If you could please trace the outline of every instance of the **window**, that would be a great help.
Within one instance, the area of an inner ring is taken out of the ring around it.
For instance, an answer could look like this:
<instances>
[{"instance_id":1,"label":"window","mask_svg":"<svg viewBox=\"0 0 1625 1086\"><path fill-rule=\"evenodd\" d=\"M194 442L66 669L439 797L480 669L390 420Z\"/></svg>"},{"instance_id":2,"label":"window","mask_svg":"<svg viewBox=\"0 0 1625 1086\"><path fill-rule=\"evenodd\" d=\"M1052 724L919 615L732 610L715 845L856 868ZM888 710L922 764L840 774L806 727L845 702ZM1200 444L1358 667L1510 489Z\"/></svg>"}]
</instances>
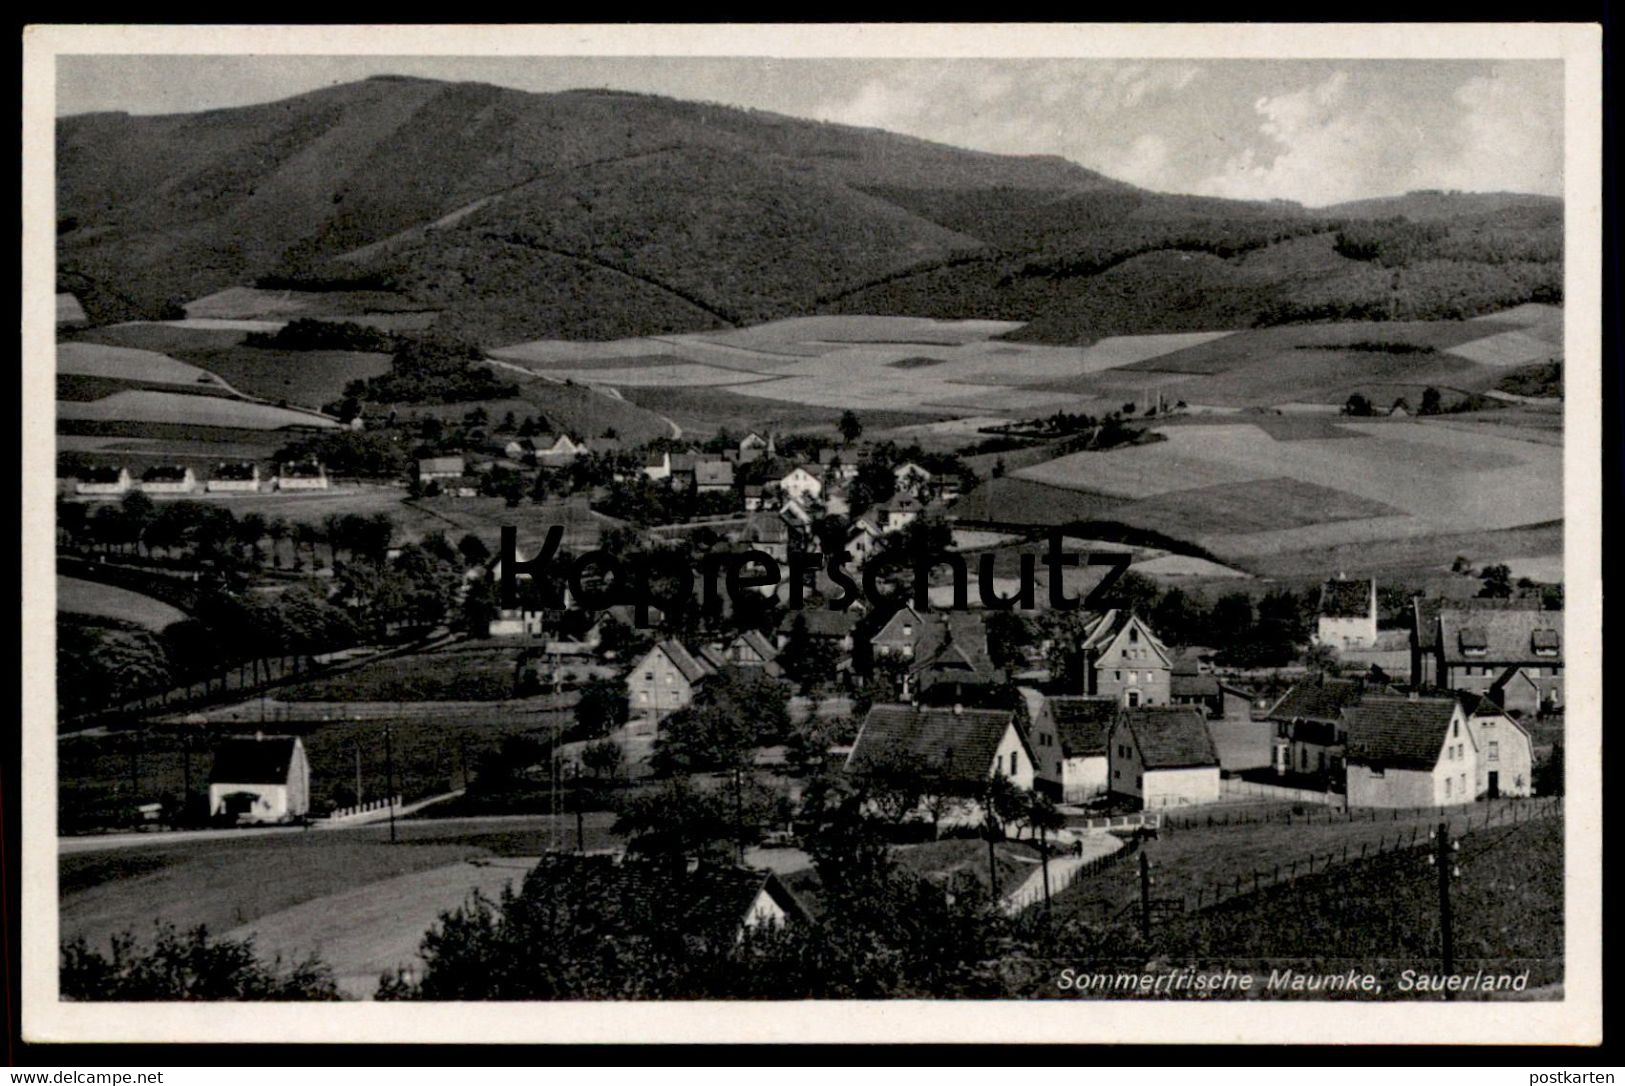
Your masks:
<instances>
[{"instance_id":1,"label":"window","mask_svg":"<svg viewBox=\"0 0 1625 1086\"><path fill-rule=\"evenodd\" d=\"M1113 779L1116 780L1121 778L1121 774L1120 770L1113 769Z\"/></svg>"},{"instance_id":2,"label":"window","mask_svg":"<svg viewBox=\"0 0 1625 1086\"><path fill-rule=\"evenodd\" d=\"M1452 780L1446 777L1445 784L1445 795L1448 799L1452 794Z\"/></svg>"},{"instance_id":3,"label":"window","mask_svg":"<svg viewBox=\"0 0 1625 1086\"><path fill-rule=\"evenodd\" d=\"M1131 671L1129 674L1129 683L1137 683L1139 678L1139 673L1135 671Z\"/></svg>"},{"instance_id":4,"label":"window","mask_svg":"<svg viewBox=\"0 0 1625 1086\"><path fill-rule=\"evenodd\" d=\"M1143 776L1136 776L1136 790L1143 790Z\"/></svg>"},{"instance_id":5,"label":"window","mask_svg":"<svg viewBox=\"0 0 1625 1086\"><path fill-rule=\"evenodd\" d=\"M1487 760L1494 762L1498 760L1498 741L1490 741L1487 746Z\"/></svg>"},{"instance_id":6,"label":"window","mask_svg":"<svg viewBox=\"0 0 1625 1086\"><path fill-rule=\"evenodd\" d=\"M1018 752L1012 751L1010 757L1010 773L1013 777L1018 771Z\"/></svg>"},{"instance_id":7,"label":"window","mask_svg":"<svg viewBox=\"0 0 1625 1086\"><path fill-rule=\"evenodd\" d=\"M1129 632L1129 639L1131 643L1139 643L1139 636L1137 628L1131 628Z\"/></svg>"},{"instance_id":8,"label":"window","mask_svg":"<svg viewBox=\"0 0 1625 1086\"><path fill-rule=\"evenodd\" d=\"M1453 722L1452 733L1454 737L1459 737L1460 731L1459 732L1460 723L1458 719L1457 721Z\"/></svg>"},{"instance_id":9,"label":"window","mask_svg":"<svg viewBox=\"0 0 1625 1086\"><path fill-rule=\"evenodd\" d=\"M1119 669L1118 671L1114 671L1114 680L1121 681L1122 677L1122 673Z\"/></svg>"},{"instance_id":10,"label":"window","mask_svg":"<svg viewBox=\"0 0 1625 1086\"><path fill-rule=\"evenodd\" d=\"M644 673L644 680L647 682L652 682L655 677L654 672L650 671Z\"/></svg>"}]
</instances>

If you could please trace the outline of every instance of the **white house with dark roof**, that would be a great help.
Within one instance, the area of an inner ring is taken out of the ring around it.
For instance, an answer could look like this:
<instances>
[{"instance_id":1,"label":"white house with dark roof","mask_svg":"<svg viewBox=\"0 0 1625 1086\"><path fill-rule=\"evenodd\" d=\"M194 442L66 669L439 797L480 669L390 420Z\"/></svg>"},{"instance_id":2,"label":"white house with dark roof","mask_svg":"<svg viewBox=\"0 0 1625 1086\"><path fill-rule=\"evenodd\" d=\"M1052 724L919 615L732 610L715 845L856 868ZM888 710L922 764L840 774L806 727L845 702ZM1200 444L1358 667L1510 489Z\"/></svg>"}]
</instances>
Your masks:
<instances>
[{"instance_id":1,"label":"white house with dark roof","mask_svg":"<svg viewBox=\"0 0 1625 1086\"><path fill-rule=\"evenodd\" d=\"M120 466L101 466L87 469L78 478L75 484L75 493L82 495L121 495L129 492L133 484L131 475L127 468Z\"/></svg>"},{"instance_id":2,"label":"white house with dark roof","mask_svg":"<svg viewBox=\"0 0 1625 1086\"><path fill-rule=\"evenodd\" d=\"M253 462L229 462L216 464L204 486L207 492L244 493L258 492L260 484L259 465Z\"/></svg>"},{"instance_id":3,"label":"white house with dark roof","mask_svg":"<svg viewBox=\"0 0 1625 1086\"><path fill-rule=\"evenodd\" d=\"M1033 744L1042 764L1038 787L1053 799L1068 803L1084 803L1107 794L1109 781L1108 735L1119 706L1114 699L1073 695L1053 695L1027 699ZM1023 696L1028 695L1028 688L1022 688Z\"/></svg>"},{"instance_id":4,"label":"white house with dark roof","mask_svg":"<svg viewBox=\"0 0 1625 1086\"><path fill-rule=\"evenodd\" d=\"M1411 697L1367 696L1344 711L1348 731L1346 761L1347 803L1352 808L1436 807L1471 803L1478 796L1481 774L1479 741L1458 697Z\"/></svg>"},{"instance_id":5,"label":"white house with dark roof","mask_svg":"<svg viewBox=\"0 0 1625 1086\"><path fill-rule=\"evenodd\" d=\"M733 490L735 483L734 465L726 460L715 460L696 463L694 475L696 492L701 493L727 493Z\"/></svg>"},{"instance_id":6,"label":"white house with dark roof","mask_svg":"<svg viewBox=\"0 0 1625 1086\"><path fill-rule=\"evenodd\" d=\"M1032 790L1035 779L1035 752L1012 710L877 704L867 712L846 762L846 771L856 776L882 775L899 768L919 771L937 781L945 791L969 798L975 795L995 776L1007 777L1017 788Z\"/></svg>"},{"instance_id":7,"label":"white house with dark roof","mask_svg":"<svg viewBox=\"0 0 1625 1086\"><path fill-rule=\"evenodd\" d=\"M716 672L714 667L698 659L676 639L665 639L653 646L629 671L626 678L629 712L633 717L656 722L692 703L698 686Z\"/></svg>"},{"instance_id":8,"label":"white house with dark roof","mask_svg":"<svg viewBox=\"0 0 1625 1086\"><path fill-rule=\"evenodd\" d=\"M896 489L899 494L908 494L918 497L931 484L934 474L913 461L909 461L895 467L893 473Z\"/></svg>"},{"instance_id":9,"label":"white house with dark roof","mask_svg":"<svg viewBox=\"0 0 1625 1086\"><path fill-rule=\"evenodd\" d=\"M216 748L209 776L208 798L210 818L234 820L239 823L284 822L307 815L310 805L310 767L302 742L297 736L268 736L257 734L250 737L230 737Z\"/></svg>"},{"instance_id":10,"label":"white house with dark roof","mask_svg":"<svg viewBox=\"0 0 1625 1086\"><path fill-rule=\"evenodd\" d=\"M182 465L166 464L152 467L143 472L138 486L142 492L150 494L187 494L196 491L197 479L191 467Z\"/></svg>"},{"instance_id":11,"label":"white house with dark roof","mask_svg":"<svg viewBox=\"0 0 1625 1086\"><path fill-rule=\"evenodd\" d=\"M1108 735L1109 792L1138 802L1141 809L1148 810L1218 802L1222 793L1219 757L1203 714L1196 708L1165 706L1120 707Z\"/></svg>"},{"instance_id":12,"label":"white house with dark roof","mask_svg":"<svg viewBox=\"0 0 1625 1086\"><path fill-rule=\"evenodd\" d=\"M1377 624L1378 616L1376 583L1374 579L1349 580L1340 576L1322 584L1318 608L1315 642L1341 649L1369 648L1377 644L1378 634Z\"/></svg>"},{"instance_id":13,"label":"white house with dark roof","mask_svg":"<svg viewBox=\"0 0 1625 1086\"><path fill-rule=\"evenodd\" d=\"M785 496L804 504L809 500L819 500L822 496L824 485L822 480L815 470L805 465L798 465L785 474L776 481L779 488Z\"/></svg>"},{"instance_id":14,"label":"white house with dark roof","mask_svg":"<svg viewBox=\"0 0 1625 1086\"><path fill-rule=\"evenodd\" d=\"M1091 618L1077 647L1079 671L1073 676L1075 692L1085 695L1111 697L1126 707L1170 705L1173 656L1144 619L1127 610L1111 609Z\"/></svg>"},{"instance_id":15,"label":"white house with dark roof","mask_svg":"<svg viewBox=\"0 0 1625 1086\"><path fill-rule=\"evenodd\" d=\"M329 488L329 480L324 467L320 462L313 460L286 462L279 465L275 483L277 491L300 491L325 490Z\"/></svg>"}]
</instances>

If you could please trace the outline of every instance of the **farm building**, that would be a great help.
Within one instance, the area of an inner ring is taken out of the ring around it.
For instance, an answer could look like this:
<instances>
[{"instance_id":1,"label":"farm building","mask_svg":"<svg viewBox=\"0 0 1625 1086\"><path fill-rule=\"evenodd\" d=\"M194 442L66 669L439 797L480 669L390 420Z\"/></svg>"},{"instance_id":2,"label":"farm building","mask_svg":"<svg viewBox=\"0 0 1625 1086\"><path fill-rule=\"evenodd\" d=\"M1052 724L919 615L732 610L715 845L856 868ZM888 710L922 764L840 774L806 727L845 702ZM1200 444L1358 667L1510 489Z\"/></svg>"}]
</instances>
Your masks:
<instances>
[{"instance_id":1,"label":"farm building","mask_svg":"<svg viewBox=\"0 0 1625 1086\"><path fill-rule=\"evenodd\" d=\"M1370 648L1376 644L1378 614L1376 584L1374 579L1348 580L1340 576L1321 585L1315 642L1338 648Z\"/></svg>"},{"instance_id":2,"label":"farm building","mask_svg":"<svg viewBox=\"0 0 1625 1086\"><path fill-rule=\"evenodd\" d=\"M1115 699L1074 695L1058 695L1045 698L1045 710L1052 722L1059 750L1059 790L1055 798L1067 803L1084 803L1108 793L1108 736L1119 706Z\"/></svg>"},{"instance_id":3,"label":"farm building","mask_svg":"<svg viewBox=\"0 0 1625 1086\"><path fill-rule=\"evenodd\" d=\"M75 493L82 495L121 495L126 493L132 488L132 478L127 468L104 466L90 468L79 477L75 485Z\"/></svg>"},{"instance_id":4,"label":"farm building","mask_svg":"<svg viewBox=\"0 0 1625 1086\"><path fill-rule=\"evenodd\" d=\"M851 508L850 492L844 484L832 484L825 487L823 498L825 512L831 515L844 517L850 514Z\"/></svg>"},{"instance_id":5,"label":"farm building","mask_svg":"<svg viewBox=\"0 0 1625 1086\"><path fill-rule=\"evenodd\" d=\"M1487 608L1475 601L1466 607L1449 603L1439 607L1431 630L1419 626L1413 649L1413 676L1431 680L1418 685L1482 695L1508 711L1531 715L1560 712L1564 703L1562 612L1537 610L1530 607ZM1420 600L1417 606L1418 622L1424 618Z\"/></svg>"},{"instance_id":6,"label":"farm building","mask_svg":"<svg viewBox=\"0 0 1625 1086\"><path fill-rule=\"evenodd\" d=\"M588 450L565 433L542 433L533 440L534 452L534 459L543 463L556 464L565 462L586 454Z\"/></svg>"},{"instance_id":7,"label":"farm building","mask_svg":"<svg viewBox=\"0 0 1625 1086\"><path fill-rule=\"evenodd\" d=\"M1180 658L1170 678L1170 704L1194 706L1205 713L1224 771L1231 772L1265 767L1271 764L1275 726L1267 721L1253 719L1251 693L1222 680L1214 674L1182 670L1194 666L1188 658Z\"/></svg>"},{"instance_id":8,"label":"farm building","mask_svg":"<svg viewBox=\"0 0 1625 1086\"><path fill-rule=\"evenodd\" d=\"M693 489L697 483L697 472L700 464L712 458L703 454L687 453L670 454L668 479L675 489L686 490Z\"/></svg>"},{"instance_id":9,"label":"farm building","mask_svg":"<svg viewBox=\"0 0 1625 1086\"><path fill-rule=\"evenodd\" d=\"M1466 718L1479 752L1477 781L1475 794L1490 799L1506 796L1527 796L1533 794L1533 746L1530 733L1521 722L1488 700L1474 695L1460 695Z\"/></svg>"},{"instance_id":10,"label":"farm building","mask_svg":"<svg viewBox=\"0 0 1625 1086\"><path fill-rule=\"evenodd\" d=\"M426 493L433 495L441 495L459 498L471 498L479 496L481 480L474 476L464 475L450 478L437 478L430 480Z\"/></svg>"},{"instance_id":11,"label":"farm building","mask_svg":"<svg viewBox=\"0 0 1625 1086\"><path fill-rule=\"evenodd\" d=\"M763 511L750 515L738 540L762 551L782 563L788 560L790 528L783 518L775 514Z\"/></svg>"},{"instance_id":12,"label":"farm building","mask_svg":"<svg viewBox=\"0 0 1625 1086\"><path fill-rule=\"evenodd\" d=\"M258 464L252 462L218 463L206 483L204 488L209 492L237 492L250 493L259 491L260 477Z\"/></svg>"},{"instance_id":13,"label":"farm building","mask_svg":"<svg viewBox=\"0 0 1625 1086\"><path fill-rule=\"evenodd\" d=\"M764 451L773 449L773 443L755 431L751 431L741 438L737 447L739 453L744 453L752 451Z\"/></svg>"},{"instance_id":14,"label":"farm building","mask_svg":"<svg viewBox=\"0 0 1625 1086\"><path fill-rule=\"evenodd\" d=\"M834 448L827 448L820 451L817 460L825 479L837 479L848 482L855 477L859 466L857 456L849 450Z\"/></svg>"},{"instance_id":15,"label":"farm building","mask_svg":"<svg viewBox=\"0 0 1625 1086\"><path fill-rule=\"evenodd\" d=\"M466 473L466 464L464 458L459 456L446 456L420 459L416 462L415 471L417 480L422 483L433 481L454 480L463 477Z\"/></svg>"},{"instance_id":16,"label":"farm building","mask_svg":"<svg viewBox=\"0 0 1625 1086\"><path fill-rule=\"evenodd\" d=\"M187 494L195 491L197 482L195 474L190 467L179 465L156 465L143 472L139 486L140 491L151 494Z\"/></svg>"},{"instance_id":17,"label":"farm building","mask_svg":"<svg viewBox=\"0 0 1625 1086\"><path fill-rule=\"evenodd\" d=\"M747 511L760 511L764 506L764 487L760 484L747 484L743 489L743 508Z\"/></svg>"},{"instance_id":18,"label":"farm building","mask_svg":"<svg viewBox=\"0 0 1625 1086\"><path fill-rule=\"evenodd\" d=\"M1478 794L1480 749L1460 701L1455 697L1411 697L1367 696L1347 710L1347 805L1380 808L1441 806L1471 803Z\"/></svg>"},{"instance_id":19,"label":"farm building","mask_svg":"<svg viewBox=\"0 0 1625 1086\"><path fill-rule=\"evenodd\" d=\"M1220 762L1203 714L1195 708L1164 706L1120 707L1107 738L1110 793L1137 801L1143 810L1217 802L1221 793Z\"/></svg>"},{"instance_id":20,"label":"farm building","mask_svg":"<svg viewBox=\"0 0 1625 1086\"><path fill-rule=\"evenodd\" d=\"M233 737L226 740L216 749L209 777L209 809L211 818L228 819L241 823L283 822L308 815L310 800L310 768L302 742L297 736L267 736L257 734L251 737Z\"/></svg>"},{"instance_id":21,"label":"farm building","mask_svg":"<svg viewBox=\"0 0 1625 1086\"><path fill-rule=\"evenodd\" d=\"M287 462L279 465L275 487L280 491L326 490L329 486L329 480L323 465L317 461L309 461Z\"/></svg>"},{"instance_id":22,"label":"farm building","mask_svg":"<svg viewBox=\"0 0 1625 1086\"><path fill-rule=\"evenodd\" d=\"M995 776L1007 777L1018 789L1033 789L1035 752L1011 709L978 709L958 707L922 707L899 704L876 704L867 712L846 762L846 771L856 776L883 775L897 770L916 771L937 782L947 792L970 800Z\"/></svg>"},{"instance_id":23,"label":"farm building","mask_svg":"<svg viewBox=\"0 0 1625 1086\"><path fill-rule=\"evenodd\" d=\"M781 518L795 530L799 531L808 529L812 523L814 517L802 502L792 498L786 498L779 510Z\"/></svg>"},{"instance_id":24,"label":"farm building","mask_svg":"<svg viewBox=\"0 0 1625 1086\"><path fill-rule=\"evenodd\" d=\"M850 558L850 564L855 569L861 569L879 548L883 534L870 516L866 515L857 520L849 531L845 546Z\"/></svg>"},{"instance_id":25,"label":"farm building","mask_svg":"<svg viewBox=\"0 0 1625 1086\"><path fill-rule=\"evenodd\" d=\"M715 668L697 659L676 639L666 639L653 646L629 671L626 678L629 710L634 717L655 722L692 703L697 687L715 672Z\"/></svg>"},{"instance_id":26,"label":"farm building","mask_svg":"<svg viewBox=\"0 0 1625 1086\"><path fill-rule=\"evenodd\" d=\"M645 457L642 469L645 476L652 481L658 481L670 478L672 470L671 455L668 451L647 453Z\"/></svg>"}]
</instances>

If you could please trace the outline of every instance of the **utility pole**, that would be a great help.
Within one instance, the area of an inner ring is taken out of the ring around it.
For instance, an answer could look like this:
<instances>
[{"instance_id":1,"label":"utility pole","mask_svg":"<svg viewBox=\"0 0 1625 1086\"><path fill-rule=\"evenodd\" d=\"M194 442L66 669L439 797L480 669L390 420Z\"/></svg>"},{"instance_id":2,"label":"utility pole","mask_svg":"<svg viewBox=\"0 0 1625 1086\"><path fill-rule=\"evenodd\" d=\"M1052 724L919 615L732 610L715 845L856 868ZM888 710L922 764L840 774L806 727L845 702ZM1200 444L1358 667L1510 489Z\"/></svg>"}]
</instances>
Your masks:
<instances>
[{"instance_id":1,"label":"utility pole","mask_svg":"<svg viewBox=\"0 0 1625 1086\"><path fill-rule=\"evenodd\" d=\"M386 720L385 727L387 804L389 812L390 843L397 844L395 784L392 747L392 735L390 722Z\"/></svg>"},{"instance_id":2,"label":"utility pole","mask_svg":"<svg viewBox=\"0 0 1625 1086\"><path fill-rule=\"evenodd\" d=\"M1046 920L1050 916L1051 896L1048 862L1049 858L1047 843L1047 832L1041 821L1038 827L1040 843L1042 876Z\"/></svg>"},{"instance_id":3,"label":"utility pole","mask_svg":"<svg viewBox=\"0 0 1625 1086\"><path fill-rule=\"evenodd\" d=\"M1446 976L1454 973L1453 919L1450 891L1451 880L1460 873L1454 864L1454 854L1459 846L1450 839L1448 821L1441 821L1435 834L1435 855L1431 858L1437 869L1440 917L1442 970ZM1454 998L1448 988L1445 994L1447 999Z\"/></svg>"},{"instance_id":4,"label":"utility pole","mask_svg":"<svg viewBox=\"0 0 1625 1086\"><path fill-rule=\"evenodd\" d=\"M986 829L988 848L990 883L992 890L992 896L996 900L1001 896L996 864L996 857L995 840L991 823Z\"/></svg>"},{"instance_id":5,"label":"utility pole","mask_svg":"<svg viewBox=\"0 0 1625 1086\"><path fill-rule=\"evenodd\" d=\"M355 739L352 744L354 768L354 804L359 807L363 801L362 767L361 762L361 750L359 739Z\"/></svg>"},{"instance_id":6,"label":"utility pole","mask_svg":"<svg viewBox=\"0 0 1625 1086\"><path fill-rule=\"evenodd\" d=\"M735 819L736 854L737 862L742 866L744 862L743 851L742 798L741 767L736 765L734 772L734 797Z\"/></svg>"},{"instance_id":7,"label":"utility pole","mask_svg":"<svg viewBox=\"0 0 1625 1086\"><path fill-rule=\"evenodd\" d=\"M180 814L180 821L184 824L189 819L192 795L191 770L191 756L192 736L189 730L182 734L183 744L183 797Z\"/></svg>"},{"instance_id":8,"label":"utility pole","mask_svg":"<svg viewBox=\"0 0 1625 1086\"><path fill-rule=\"evenodd\" d=\"M466 792L469 785L468 765L467 754L467 740L466 735L461 735L458 740L459 753L461 765L463 787Z\"/></svg>"},{"instance_id":9,"label":"utility pole","mask_svg":"<svg viewBox=\"0 0 1625 1086\"><path fill-rule=\"evenodd\" d=\"M585 853L584 834L584 822L581 801L581 790L580 779L581 765L578 759L574 764L574 786L572 800L575 810L577 834L577 853Z\"/></svg>"},{"instance_id":10,"label":"utility pole","mask_svg":"<svg viewBox=\"0 0 1625 1086\"><path fill-rule=\"evenodd\" d=\"M1139 857L1140 909L1140 923L1142 938L1148 941L1150 937L1151 915L1150 890L1151 883L1149 858L1145 851L1141 851Z\"/></svg>"}]
</instances>

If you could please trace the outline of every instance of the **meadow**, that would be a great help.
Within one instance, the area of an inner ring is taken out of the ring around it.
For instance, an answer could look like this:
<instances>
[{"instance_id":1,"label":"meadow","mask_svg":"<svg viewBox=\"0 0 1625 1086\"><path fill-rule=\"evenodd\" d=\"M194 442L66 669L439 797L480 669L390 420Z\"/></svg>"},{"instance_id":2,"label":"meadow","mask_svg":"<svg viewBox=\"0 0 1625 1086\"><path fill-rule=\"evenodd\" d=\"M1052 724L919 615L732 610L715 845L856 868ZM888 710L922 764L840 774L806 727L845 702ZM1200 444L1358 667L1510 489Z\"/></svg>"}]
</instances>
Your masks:
<instances>
[{"instance_id":1,"label":"meadow","mask_svg":"<svg viewBox=\"0 0 1625 1086\"><path fill-rule=\"evenodd\" d=\"M63 613L83 615L137 625L156 632L187 618L184 612L155 598L115 586L58 575L56 579L57 610Z\"/></svg>"}]
</instances>

